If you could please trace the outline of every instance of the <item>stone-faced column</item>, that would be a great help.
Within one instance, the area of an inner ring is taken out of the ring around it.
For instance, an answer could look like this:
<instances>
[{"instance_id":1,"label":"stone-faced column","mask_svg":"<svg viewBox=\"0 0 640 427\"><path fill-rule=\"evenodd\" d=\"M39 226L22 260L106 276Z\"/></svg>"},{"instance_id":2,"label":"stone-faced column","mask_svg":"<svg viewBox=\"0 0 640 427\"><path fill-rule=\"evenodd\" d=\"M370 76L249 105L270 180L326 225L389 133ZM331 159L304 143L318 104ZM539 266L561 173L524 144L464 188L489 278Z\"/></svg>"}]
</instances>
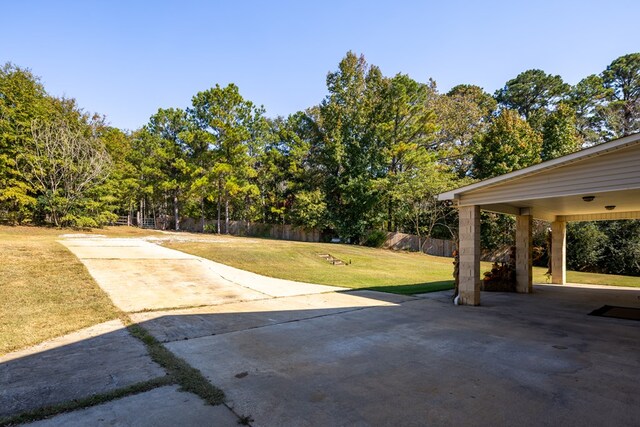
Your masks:
<instances>
[{"instance_id":1,"label":"stone-faced column","mask_svg":"<svg viewBox=\"0 0 640 427\"><path fill-rule=\"evenodd\" d=\"M551 266L552 278L551 282L555 284L566 284L566 222L554 221L551 225L552 240L551 245Z\"/></svg>"},{"instance_id":2,"label":"stone-faced column","mask_svg":"<svg viewBox=\"0 0 640 427\"><path fill-rule=\"evenodd\" d=\"M530 293L533 291L532 282L532 270L533 250L532 239L533 217L530 215L516 215L516 291L522 293Z\"/></svg>"},{"instance_id":3,"label":"stone-faced column","mask_svg":"<svg viewBox=\"0 0 640 427\"><path fill-rule=\"evenodd\" d=\"M479 206L460 206L459 211L459 287L460 304L469 305L480 305L480 210Z\"/></svg>"}]
</instances>

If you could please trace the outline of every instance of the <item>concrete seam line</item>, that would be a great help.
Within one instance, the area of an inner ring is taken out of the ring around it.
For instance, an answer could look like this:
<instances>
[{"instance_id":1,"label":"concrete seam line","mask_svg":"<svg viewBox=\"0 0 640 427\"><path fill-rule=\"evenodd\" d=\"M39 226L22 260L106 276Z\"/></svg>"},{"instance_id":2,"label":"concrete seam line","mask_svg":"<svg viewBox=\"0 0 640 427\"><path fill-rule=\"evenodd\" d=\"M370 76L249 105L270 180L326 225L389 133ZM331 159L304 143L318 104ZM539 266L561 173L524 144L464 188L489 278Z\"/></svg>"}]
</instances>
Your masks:
<instances>
[{"instance_id":1,"label":"concrete seam line","mask_svg":"<svg viewBox=\"0 0 640 427\"><path fill-rule=\"evenodd\" d=\"M373 308L379 308L379 306L371 306L367 307L361 307L346 309L343 311L333 313L323 314L311 317L300 319L294 319L281 322L264 325L249 327L240 331L235 331L219 334L220 336L237 332L241 332L258 329L286 324L306 321L335 315L360 311ZM207 336L203 336L202 338Z\"/></svg>"},{"instance_id":2,"label":"concrete seam line","mask_svg":"<svg viewBox=\"0 0 640 427\"><path fill-rule=\"evenodd\" d=\"M305 321L335 315L359 311L371 308L381 307L379 306L373 306L367 307L346 308L342 310L331 313L313 316L299 319L295 319L274 323L250 327L241 330L224 332L220 333L195 336L189 337L188 340L193 340L215 336L222 336L234 333L241 332L285 324ZM185 340L185 338L177 338L168 340L160 341L163 343L167 343L180 342Z\"/></svg>"},{"instance_id":3,"label":"concrete seam line","mask_svg":"<svg viewBox=\"0 0 640 427\"><path fill-rule=\"evenodd\" d=\"M106 403L113 400L149 391L159 387L175 384L171 377L165 376L142 382L137 383L129 386L104 393L95 394L84 398L73 400L28 411L12 416L0 419L0 427L12 426L44 419L57 415Z\"/></svg>"},{"instance_id":4,"label":"concrete seam line","mask_svg":"<svg viewBox=\"0 0 640 427\"><path fill-rule=\"evenodd\" d=\"M145 329L141 325L132 322L128 316L125 316L125 324L128 331L132 336L140 340L146 347L151 359L165 369L174 382L184 391L191 392L197 395L210 405L215 406L223 403L225 396L223 391L209 382L199 370L189 365L186 361L177 357L172 353Z\"/></svg>"},{"instance_id":5,"label":"concrete seam line","mask_svg":"<svg viewBox=\"0 0 640 427\"><path fill-rule=\"evenodd\" d=\"M185 361L177 357L152 336L140 325L134 322L123 312L120 317L130 335L143 343L151 359L165 370L167 375L104 393L95 394L84 398L73 400L28 411L12 416L0 419L0 427L6 427L40 420L64 413L94 406L131 395L142 393L166 385L178 385L182 391L190 392L198 396L208 404L215 406L224 403L224 392L210 383L199 370L192 367ZM242 418L234 412L237 417Z\"/></svg>"},{"instance_id":6,"label":"concrete seam line","mask_svg":"<svg viewBox=\"0 0 640 427\"><path fill-rule=\"evenodd\" d=\"M216 274L224 280L228 282L259 293L267 296L268 297L272 297L271 295L249 287L242 284L229 279L218 272L216 271L205 263L204 261L210 261L199 257L195 259L199 262L208 270ZM254 274L256 273L251 273Z\"/></svg>"}]
</instances>

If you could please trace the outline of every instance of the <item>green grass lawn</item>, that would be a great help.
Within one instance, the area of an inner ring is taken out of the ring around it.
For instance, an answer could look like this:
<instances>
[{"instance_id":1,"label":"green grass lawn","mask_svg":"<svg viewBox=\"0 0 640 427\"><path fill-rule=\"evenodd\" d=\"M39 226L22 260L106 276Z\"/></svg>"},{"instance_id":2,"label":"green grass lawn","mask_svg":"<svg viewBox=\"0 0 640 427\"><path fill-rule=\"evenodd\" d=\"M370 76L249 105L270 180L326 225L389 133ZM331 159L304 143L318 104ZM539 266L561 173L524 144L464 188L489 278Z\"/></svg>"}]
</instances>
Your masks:
<instances>
[{"instance_id":1,"label":"green grass lawn","mask_svg":"<svg viewBox=\"0 0 640 427\"><path fill-rule=\"evenodd\" d=\"M636 287L640 287L640 277L605 274L590 273L573 271L567 271L567 282L572 283L603 285L613 286ZM549 283L545 275L547 269L540 267L534 267L533 272L533 277L534 283Z\"/></svg>"},{"instance_id":2,"label":"green grass lawn","mask_svg":"<svg viewBox=\"0 0 640 427\"><path fill-rule=\"evenodd\" d=\"M166 246L232 266L268 276L292 280L353 288L364 288L403 294L412 294L453 288L452 276L453 266L451 258L433 256L417 253L370 248L350 245L283 241L277 240L220 236L221 242L169 242ZM570 282L609 285L640 287L640 278L634 277L577 272L569 271L566 278ZM333 266L318 255L327 253L350 264L343 266ZM534 267L534 283L546 283L545 268ZM491 263L482 262L482 272L490 270Z\"/></svg>"},{"instance_id":3,"label":"green grass lawn","mask_svg":"<svg viewBox=\"0 0 640 427\"><path fill-rule=\"evenodd\" d=\"M0 355L21 348L86 327L116 318L119 313L108 297L98 286L78 259L56 240L63 234L78 231L36 227L16 227L0 226L0 347ZM114 227L90 232L94 234L106 234L110 236L135 236L150 233L146 231L128 227Z\"/></svg>"},{"instance_id":4,"label":"green grass lawn","mask_svg":"<svg viewBox=\"0 0 640 427\"><path fill-rule=\"evenodd\" d=\"M402 252L340 244L311 243L223 236L221 243L179 242L169 242L166 246L232 266L268 276L306 282L354 288L366 288L404 294L408 294L453 288L452 259L416 253ZM334 266L318 255L327 253L343 261L349 265Z\"/></svg>"}]
</instances>

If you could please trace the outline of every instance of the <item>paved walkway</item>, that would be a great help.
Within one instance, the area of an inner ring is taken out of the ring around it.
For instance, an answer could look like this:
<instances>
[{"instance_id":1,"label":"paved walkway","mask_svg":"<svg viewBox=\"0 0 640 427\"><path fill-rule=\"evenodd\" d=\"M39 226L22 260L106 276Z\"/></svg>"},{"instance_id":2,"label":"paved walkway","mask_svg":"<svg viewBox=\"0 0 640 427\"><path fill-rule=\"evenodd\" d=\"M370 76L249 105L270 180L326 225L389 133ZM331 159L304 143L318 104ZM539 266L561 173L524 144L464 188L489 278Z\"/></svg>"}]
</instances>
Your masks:
<instances>
[{"instance_id":1,"label":"paved walkway","mask_svg":"<svg viewBox=\"0 0 640 427\"><path fill-rule=\"evenodd\" d=\"M602 425L635 426L640 418L640 325L635 321L588 316L590 311L605 304L640 307L640 289L569 286L536 286L534 295L484 293L482 307L454 307L447 292L406 297L367 291L340 291L336 288L265 278L135 239L68 239L64 244L79 257L114 302L176 354L195 367L227 395L227 406L207 407L195 396L164 387L44 421L38 425L202 425L205 418L213 425L235 425L238 415L249 416L254 426L379 425ZM106 355L97 371L89 358L85 364L68 365L62 376L75 370L79 383L121 369L148 379L158 375L158 368L133 343L128 358L121 358L117 351L130 345L116 340L132 339L113 323L114 331L98 336L113 340L113 355ZM33 396L41 393L45 383L56 390L56 367L42 385L31 386L30 380L19 381L10 364L22 362L26 374L32 360L39 360L44 368L55 360L36 350L34 355L14 354L11 361L0 359L0 380L9 386L0 395ZM58 347L60 357L89 353L98 341L91 337ZM116 374L121 384L126 383L126 375ZM164 414L181 414L179 421Z\"/></svg>"},{"instance_id":2,"label":"paved walkway","mask_svg":"<svg viewBox=\"0 0 640 427\"><path fill-rule=\"evenodd\" d=\"M141 239L78 238L62 240L63 244L83 262L91 274L119 308L126 312L206 305L212 305L277 297L332 292L342 288L275 279L248 272L154 244Z\"/></svg>"}]
</instances>

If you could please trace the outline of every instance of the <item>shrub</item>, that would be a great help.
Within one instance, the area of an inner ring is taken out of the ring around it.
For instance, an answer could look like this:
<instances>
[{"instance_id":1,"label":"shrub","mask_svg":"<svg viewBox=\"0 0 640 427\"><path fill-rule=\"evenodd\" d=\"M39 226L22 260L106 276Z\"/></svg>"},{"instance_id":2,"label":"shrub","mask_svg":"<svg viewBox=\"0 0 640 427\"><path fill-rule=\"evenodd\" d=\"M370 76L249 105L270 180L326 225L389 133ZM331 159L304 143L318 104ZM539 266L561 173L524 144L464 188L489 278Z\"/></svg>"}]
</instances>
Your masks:
<instances>
[{"instance_id":1,"label":"shrub","mask_svg":"<svg viewBox=\"0 0 640 427\"><path fill-rule=\"evenodd\" d=\"M387 238L387 233L383 231L379 230L374 230L369 232L366 236L363 244L364 246L375 247L379 248L386 242Z\"/></svg>"},{"instance_id":2,"label":"shrub","mask_svg":"<svg viewBox=\"0 0 640 427\"><path fill-rule=\"evenodd\" d=\"M603 252L603 244L607 239L606 234L602 232L594 222L579 222L577 223L569 223L567 227L567 268L571 270L584 271L596 271Z\"/></svg>"}]
</instances>

